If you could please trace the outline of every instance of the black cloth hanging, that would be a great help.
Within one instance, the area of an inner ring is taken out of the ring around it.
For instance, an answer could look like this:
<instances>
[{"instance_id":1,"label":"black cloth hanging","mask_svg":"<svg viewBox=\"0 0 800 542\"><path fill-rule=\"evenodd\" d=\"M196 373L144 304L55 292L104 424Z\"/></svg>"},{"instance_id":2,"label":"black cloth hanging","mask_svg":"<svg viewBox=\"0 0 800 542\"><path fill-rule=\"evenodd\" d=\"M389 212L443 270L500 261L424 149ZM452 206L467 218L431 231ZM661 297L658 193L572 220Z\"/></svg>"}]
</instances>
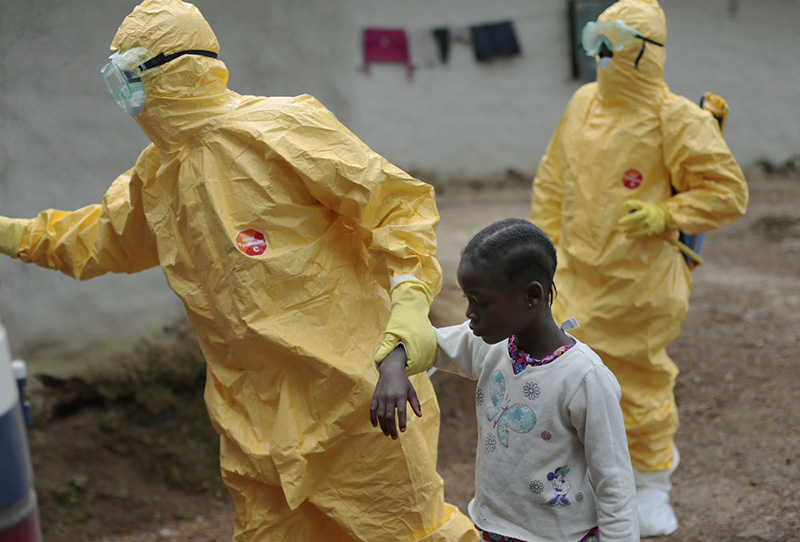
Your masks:
<instances>
[{"instance_id":1,"label":"black cloth hanging","mask_svg":"<svg viewBox=\"0 0 800 542\"><path fill-rule=\"evenodd\" d=\"M437 27L432 30L438 49L440 61L443 63L447 63L449 57L450 39L450 29L446 27Z\"/></svg>"}]
</instances>

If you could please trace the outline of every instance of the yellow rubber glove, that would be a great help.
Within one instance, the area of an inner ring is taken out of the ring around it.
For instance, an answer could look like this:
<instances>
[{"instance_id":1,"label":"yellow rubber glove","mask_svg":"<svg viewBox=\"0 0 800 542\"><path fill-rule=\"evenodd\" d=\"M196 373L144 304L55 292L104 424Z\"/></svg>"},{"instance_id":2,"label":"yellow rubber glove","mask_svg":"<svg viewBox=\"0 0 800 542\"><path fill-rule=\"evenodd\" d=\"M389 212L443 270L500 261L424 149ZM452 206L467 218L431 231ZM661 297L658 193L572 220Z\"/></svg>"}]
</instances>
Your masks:
<instances>
[{"instance_id":1,"label":"yellow rubber glove","mask_svg":"<svg viewBox=\"0 0 800 542\"><path fill-rule=\"evenodd\" d=\"M0 216L0 252L16 259L23 232L25 227L29 221L28 219L17 219Z\"/></svg>"},{"instance_id":2,"label":"yellow rubber glove","mask_svg":"<svg viewBox=\"0 0 800 542\"><path fill-rule=\"evenodd\" d=\"M703 99L703 108L711 113L718 121L722 132L724 132L724 129L727 116L729 112L729 108L725 99L710 92L705 92Z\"/></svg>"},{"instance_id":3,"label":"yellow rubber glove","mask_svg":"<svg viewBox=\"0 0 800 542\"><path fill-rule=\"evenodd\" d=\"M627 212L618 222L618 231L625 234L630 238L636 238L655 235L663 233L671 223L671 219L669 213L665 204L661 203L654 204L634 199L624 201L624 207Z\"/></svg>"},{"instance_id":4,"label":"yellow rubber glove","mask_svg":"<svg viewBox=\"0 0 800 542\"><path fill-rule=\"evenodd\" d=\"M429 288L422 282L414 278L410 278L395 285L391 291L391 315L387 324L384 339L375 355L375 360L378 364L402 342L406 350L407 358L406 372L410 375L424 371L435 362L437 347L437 341L434 329L429 319L429 311L433 296Z\"/></svg>"}]
</instances>

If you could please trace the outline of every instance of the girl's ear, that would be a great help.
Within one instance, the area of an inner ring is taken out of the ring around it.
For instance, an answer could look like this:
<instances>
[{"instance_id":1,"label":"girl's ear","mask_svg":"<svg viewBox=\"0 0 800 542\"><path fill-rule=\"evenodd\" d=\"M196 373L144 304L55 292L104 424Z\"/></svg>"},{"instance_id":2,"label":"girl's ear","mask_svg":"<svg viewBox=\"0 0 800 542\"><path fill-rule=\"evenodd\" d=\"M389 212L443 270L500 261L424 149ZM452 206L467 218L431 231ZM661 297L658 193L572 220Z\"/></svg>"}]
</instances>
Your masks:
<instances>
[{"instance_id":1,"label":"girl's ear","mask_svg":"<svg viewBox=\"0 0 800 542\"><path fill-rule=\"evenodd\" d=\"M545 301L545 294L544 289L541 283L537 281L531 281L527 287L527 298L528 306L531 307L537 306L541 302Z\"/></svg>"}]
</instances>

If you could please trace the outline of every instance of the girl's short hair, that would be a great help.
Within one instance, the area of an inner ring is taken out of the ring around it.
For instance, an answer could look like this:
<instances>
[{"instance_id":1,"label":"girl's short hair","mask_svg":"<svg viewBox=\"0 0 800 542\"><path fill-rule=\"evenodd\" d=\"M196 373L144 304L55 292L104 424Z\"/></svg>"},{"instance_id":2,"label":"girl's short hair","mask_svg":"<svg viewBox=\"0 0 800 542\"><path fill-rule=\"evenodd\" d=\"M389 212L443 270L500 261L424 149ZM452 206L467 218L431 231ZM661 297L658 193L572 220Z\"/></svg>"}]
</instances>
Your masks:
<instances>
[{"instance_id":1,"label":"girl's short hair","mask_svg":"<svg viewBox=\"0 0 800 542\"><path fill-rule=\"evenodd\" d=\"M556 249L545 233L529 221L517 218L509 218L489 225L473 237L462 251L461 258L476 263L480 262L501 269L512 283L526 284L536 280L541 283L545 291L549 293L549 301L551 305L557 293L553 279L557 264Z\"/></svg>"}]
</instances>

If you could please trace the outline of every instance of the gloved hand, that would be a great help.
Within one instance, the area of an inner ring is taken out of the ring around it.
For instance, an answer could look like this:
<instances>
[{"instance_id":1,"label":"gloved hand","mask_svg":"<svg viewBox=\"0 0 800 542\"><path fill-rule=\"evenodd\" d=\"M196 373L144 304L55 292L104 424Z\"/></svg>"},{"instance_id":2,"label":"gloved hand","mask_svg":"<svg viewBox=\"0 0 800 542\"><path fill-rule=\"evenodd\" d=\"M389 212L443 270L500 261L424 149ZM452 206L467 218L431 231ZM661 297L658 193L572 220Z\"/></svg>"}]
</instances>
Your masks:
<instances>
[{"instance_id":1,"label":"gloved hand","mask_svg":"<svg viewBox=\"0 0 800 542\"><path fill-rule=\"evenodd\" d=\"M718 121L722 132L724 132L725 123L729 110L728 104L725 99L710 92L706 92L703 97L703 108L711 113Z\"/></svg>"},{"instance_id":2,"label":"gloved hand","mask_svg":"<svg viewBox=\"0 0 800 542\"><path fill-rule=\"evenodd\" d=\"M636 238L660 234L665 231L670 224L671 220L669 213L665 204L661 203L654 204L634 199L624 201L624 206L627 214L618 221L618 231L625 234L630 238Z\"/></svg>"},{"instance_id":3,"label":"gloved hand","mask_svg":"<svg viewBox=\"0 0 800 542\"><path fill-rule=\"evenodd\" d=\"M410 375L424 371L435 362L437 347L437 341L434 329L429 319L429 311L433 296L429 288L423 283L415 278L398 283L391 291L391 315L387 324L384 339L375 355L375 362L379 364L397 347L399 342L403 343L407 356L407 363L406 372Z\"/></svg>"},{"instance_id":4,"label":"gloved hand","mask_svg":"<svg viewBox=\"0 0 800 542\"><path fill-rule=\"evenodd\" d=\"M0 216L0 252L16 259L18 250L22 237L24 229L29 221L28 219L17 219Z\"/></svg>"}]
</instances>

